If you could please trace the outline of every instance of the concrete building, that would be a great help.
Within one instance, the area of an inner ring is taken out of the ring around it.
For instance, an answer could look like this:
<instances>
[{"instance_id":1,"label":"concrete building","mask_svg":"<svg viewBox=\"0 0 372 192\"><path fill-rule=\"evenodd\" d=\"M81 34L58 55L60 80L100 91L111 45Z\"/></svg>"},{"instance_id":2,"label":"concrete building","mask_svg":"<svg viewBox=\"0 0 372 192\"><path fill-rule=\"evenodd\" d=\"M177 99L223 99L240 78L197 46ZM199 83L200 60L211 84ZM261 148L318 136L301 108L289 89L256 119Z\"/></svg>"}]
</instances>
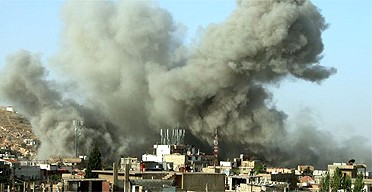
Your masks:
<instances>
[{"instance_id":1,"label":"concrete building","mask_svg":"<svg viewBox=\"0 0 372 192\"><path fill-rule=\"evenodd\" d=\"M371 192L372 190L372 179L368 178L367 173L367 166L364 164L358 164L349 161L348 163L335 163L328 165L328 170L331 176L333 174L337 167L341 172L341 175L346 176L346 175L352 178L352 188L358 174L363 174L364 180L363 178L364 186L364 191L367 192Z\"/></svg>"},{"instance_id":2,"label":"concrete building","mask_svg":"<svg viewBox=\"0 0 372 192\"><path fill-rule=\"evenodd\" d=\"M324 170L316 170L316 168L313 172L312 176L313 175L312 179L313 178L315 182L315 184L313 184L313 185L315 189L315 185L318 189L320 186L320 184L322 179L326 174L327 176L328 171ZM319 186L316 186L317 185Z\"/></svg>"},{"instance_id":3,"label":"concrete building","mask_svg":"<svg viewBox=\"0 0 372 192\"><path fill-rule=\"evenodd\" d=\"M109 192L110 190L109 184L106 180L102 179L64 179L63 182L63 188L60 188L59 191L75 191L96 192L94 191Z\"/></svg>"},{"instance_id":4,"label":"concrete building","mask_svg":"<svg viewBox=\"0 0 372 192\"><path fill-rule=\"evenodd\" d=\"M232 162L224 161L220 161L219 164L220 162L219 166L208 166L202 169L202 172L207 173L222 173L226 175L227 176L231 175L232 173Z\"/></svg>"},{"instance_id":5,"label":"concrete building","mask_svg":"<svg viewBox=\"0 0 372 192\"><path fill-rule=\"evenodd\" d=\"M241 160L241 165L238 167L240 175L241 174L250 174L255 170L253 169L257 166L261 166L262 165L261 161L257 160L251 160L253 161L247 160L243 160L242 162Z\"/></svg>"},{"instance_id":6,"label":"concrete building","mask_svg":"<svg viewBox=\"0 0 372 192\"><path fill-rule=\"evenodd\" d=\"M314 166L310 165L298 165L296 171L295 169L295 174L298 175L312 175L315 169Z\"/></svg>"},{"instance_id":7,"label":"concrete building","mask_svg":"<svg viewBox=\"0 0 372 192\"><path fill-rule=\"evenodd\" d=\"M146 154L142 155L142 161L159 162L159 163L163 162L163 156L165 155L174 154L176 153L184 155L186 151L187 146L183 143L185 135L185 130L179 129L164 129L166 130L161 129L160 132L160 144L158 144L154 145L150 153L145 152L147 153Z\"/></svg>"},{"instance_id":8,"label":"concrete building","mask_svg":"<svg viewBox=\"0 0 372 192\"><path fill-rule=\"evenodd\" d=\"M153 170L157 170L158 168L151 165L159 164L156 166L162 166L165 170L186 171L201 172L203 168L209 165L213 165L215 160L215 156L211 155L206 155L202 153L197 149L193 146L183 144L183 138L186 131L177 129L178 130L161 130L161 144L157 144L153 146L150 153L143 154L141 163L146 164L146 168L148 171L149 167ZM171 170L169 165L173 165Z\"/></svg>"},{"instance_id":9,"label":"concrete building","mask_svg":"<svg viewBox=\"0 0 372 192\"><path fill-rule=\"evenodd\" d=\"M295 170L294 169L284 168L270 167L265 170L267 171L265 172L274 174L281 173L295 173Z\"/></svg>"},{"instance_id":10,"label":"concrete building","mask_svg":"<svg viewBox=\"0 0 372 192\"><path fill-rule=\"evenodd\" d=\"M333 174L337 167L340 171L341 171L342 175L347 175L351 178L356 178L359 173L362 173L365 177L366 173L366 165L364 164L343 163L342 163L334 163L330 165L328 165L328 170L331 175Z\"/></svg>"},{"instance_id":11,"label":"concrete building","mask_svg":"<svg viewBox=\"0 0 372 192\"><path fill-rule=\"evenodd\" d=\"M142 155L142 161L146 161L161 162L163 161L163 155L170 154L171 154L171 145L154 145L155 154L146 154Z\"/></svg>"},{"instance_id":12,"label":"concrete building","mask_svg":"<svg viewBox=\"0 0 372 192\"><path fill-rule=\"evenodd\" d=\"M7 106L6 105L5 110L11 112L15 112L15 110L13 106Z\"/></svg>"},{"instance_id":13,"label":"concrete building","mask_svg":"<svg viewBox=\"0 0 372 192\"><path fill-rule=\"evenodd\" d=\"M225 176L224 174L214 173L182 173L180 178L176 177L178 185L177 187L178 187L183 190L192 191L224 191L225 189ZM179 182L180 182L182 183L180 185Z\"/></svg>"},{"instance_id":14,"label":"concrete building","mask_svg":"<svg viewBox=\"0 0 372 192\"><path fill-rule=\"evenodd\" d=\"M206 191L206 189L209 191L225 191L225 175L218 173L206 173L184 172L178 172L156 171L146 171L142 172L130 171L129 173L130 189L134 188L139 190L140 186L143 191L150 188L152 183L155 188L157 188L164 185L164 188L170 188L175 187L178 192L178 190L185 191ZM98 173L99 178L105 180L109 181L110 183L114 183L113 171L111 170L106 171L100 170L93 170L93 172ZM118 176L119 183L124 183L125 176L125 172L119 171Z\"/></svg>"},{"instance_id":15,"label":"concrete building","mask_svg":"<svg viewBox=\"0 0 372 192\"><path fill-rule=\"evenodd\" d=\"M186 166L186 159L187 159L186 155L176 154L166 154L163 159L164 159L165 162L172 162L173 164L173 170L176 171L183 171L183 167L184 169Z\"/></svg>"},{"instance_id":16,"label":"concrete building","mask_svg":"<svg viewBox=\"0 0 372 192\"><path fill-rule=\"evenodd\" d=\"M220 173L224 173L227 176L232 174L232 169L233 163L228 161L220 161Z\"/></svg>"},{"instance_id":17,"label":"concrete building","mask_svg":"<svg viewBox=\"0 0 372 192\"><path fill-rule=\"evenodd\" d=\"M363 180L364 184L364 189L363 187L364 192L372 192L372 179L366 178L368 179L365 179ZM352 183L356 182L355 181L355 179L352 179Z\"/></svg>"},{"instance_id":18,"label":"concrete building","mask_svg":"<svg viewBox=\"0 0 372 192\"><path fill-rule=\"evenodd\" d=\"M42 172L40 168L40 166L28 165L20 165L19 167L15 169L15 176L20 179L24 181L31 181L42 180Z\"/></svg>"},{"instance_id":19,"label":"concrete building","mask_svg":"<svg viewBox=\"0 0 372 192\"><path fill-rule=\"evenodd\" d=\"M274 176L270 174L260 174L256 175L252 175L254 176L246 175L232 175L227 177L227 187L229 191L251 192L272 191L288 191L291 184L290 183L285 181L287 177L279 178L277 177L279 176Z\"/></svg>"},{"instance_id":20,"label":"concrete building","mask_svg":"<svg viewBox=\"0 0 372 192\"><path fill-rule=\"evenodd\" d=\"M203 174L204 173L221 173L221 170L220 166L208 166L202 169Z\"/></svg>"},{"instance_id":21,"label":"concrete building","mask_svg":"<svg viewBox=\"0 0 372 192\"><path fill-rule=\"evenodd\" d=\"M140 163L136 157L129 157L125 158L121 158L120 161L120 165L119 170L124 171L125 169L125 165L128 164L129 164L130 168L130 170L135 171L140 171Z\"/></svg>"}]
</instances>

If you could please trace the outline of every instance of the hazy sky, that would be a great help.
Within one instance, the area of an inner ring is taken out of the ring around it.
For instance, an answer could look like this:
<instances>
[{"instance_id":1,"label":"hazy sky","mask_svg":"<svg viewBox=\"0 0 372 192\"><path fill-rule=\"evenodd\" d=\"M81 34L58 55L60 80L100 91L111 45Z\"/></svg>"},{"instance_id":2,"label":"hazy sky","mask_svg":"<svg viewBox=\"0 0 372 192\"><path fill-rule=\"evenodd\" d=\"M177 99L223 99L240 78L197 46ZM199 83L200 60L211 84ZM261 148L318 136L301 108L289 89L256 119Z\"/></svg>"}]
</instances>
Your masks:
<instances>
[{"instance_id":1,"label":"hazy sky","mask_svg":"<svg viewBox=\"0 0 372 192\"><path fill-rule=\"evenodd\" d=\"M281 110L288 114L288 126L290 127L295 118L299 118L299 112L304 109L310 109L313 113L319 129L325 129L332 133L340 139L354 135L360 135L365 137L371 145L372 130L371 125L371 111L372 101L371 97L372 67L372 33L371 28L372 4L369 0L359 1L351 0L347 1L333 0L313 1L330 25L328 29L322 34L325 46L324 57L320 64L337 68L337 73L320 84L316 84L290 78L272 87L274 91L273 103ZM59 1L0 1L0 68L4 65L6 56L20 49L26 49L32 52L41 54L44 64L58 50L61 25L60 12L63 2ZM172 13L174 21L188 27L185 42L190 42L196 34L199 26L206 26L210 23L217 23L223 21L235 7L235 1L172 1L160 1L159 5Z\"/></svg>"}]
</instances>

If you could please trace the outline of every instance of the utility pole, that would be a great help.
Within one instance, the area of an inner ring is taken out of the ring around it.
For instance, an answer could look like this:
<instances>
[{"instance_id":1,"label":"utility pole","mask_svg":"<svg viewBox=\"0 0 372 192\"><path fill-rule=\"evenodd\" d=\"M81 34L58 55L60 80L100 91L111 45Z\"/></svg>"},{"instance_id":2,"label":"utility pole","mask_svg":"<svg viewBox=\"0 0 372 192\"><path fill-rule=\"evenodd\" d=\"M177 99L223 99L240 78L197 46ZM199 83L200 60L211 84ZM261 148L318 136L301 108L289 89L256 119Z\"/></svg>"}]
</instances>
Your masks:
<instances>
[{"instance_id":1,"label":"utility pole","mask_svg":"<svg viewBox=\"0 0 372 192\"><path fill-rule=\"evenodd\" d=\"M74 141L75 149L75 157L78 157L78 137L81 136L81 129L83 128L84 122L81 120L73 120L74 129L75 137L75 143Z\"/></svg>"}]
</instances>

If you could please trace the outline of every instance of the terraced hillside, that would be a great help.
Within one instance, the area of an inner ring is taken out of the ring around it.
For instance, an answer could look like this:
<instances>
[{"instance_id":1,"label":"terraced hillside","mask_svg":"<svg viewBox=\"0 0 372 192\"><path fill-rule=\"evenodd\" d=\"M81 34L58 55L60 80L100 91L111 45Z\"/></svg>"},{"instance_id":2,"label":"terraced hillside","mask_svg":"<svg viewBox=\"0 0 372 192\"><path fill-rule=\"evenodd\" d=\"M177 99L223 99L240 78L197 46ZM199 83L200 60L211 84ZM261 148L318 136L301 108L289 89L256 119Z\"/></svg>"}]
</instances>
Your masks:
<instances>
[{"instance_id":1,"label":"terraced hillside","mask_svg":"<svg viewBox=\"0 0 372 192\"><path fill-rule=\"evenodd\" d=\"M33 134L31 126L27 119L26 119L17 113L9 109L13 108L0 107L0 146L3 152L5 150L10 150L14 153L20 155L30 157L32 160L36 156L36 152L39 141L35 135Z\"/></svg>"}]
</instances>

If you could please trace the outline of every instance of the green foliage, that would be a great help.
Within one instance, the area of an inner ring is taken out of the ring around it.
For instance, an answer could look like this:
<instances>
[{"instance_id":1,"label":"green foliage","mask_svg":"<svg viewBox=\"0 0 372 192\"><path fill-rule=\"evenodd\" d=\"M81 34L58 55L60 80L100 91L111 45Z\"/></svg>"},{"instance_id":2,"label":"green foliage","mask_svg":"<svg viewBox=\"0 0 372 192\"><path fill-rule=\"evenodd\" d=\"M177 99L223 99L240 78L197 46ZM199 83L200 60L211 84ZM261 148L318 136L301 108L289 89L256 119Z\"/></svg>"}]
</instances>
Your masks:
<instances>
[{"instance_id":1,"label":"green foliage","mask_svg":"<svg viewBox=\"0 0 372 192\"><path fill-rule=\"evenodd\" d=\"M326 176L323 177L321 181L321 187L320 192L329 192L330 182L330 174L328 173L327 172Z\"/></svg>"},{"instance_id":2,"label":"green foliage","mask_svg":"<svg viewBox=\"0 0 372 192\"><path fill-rule=\"evenodd\" d=\"M240 174L240 169L235 167L236 168L232 168L232 173L235 174Z\"/></svg>"},{"instance_id":3,"label":"green foliage","mask_svg":"<svg viewBox=\"0 0 372 192\"><path fill-rule=\"evenodd\" d=\"M320 192L329 192L330 189L332 192L336 192L341 189L344 189L344 191L351 191L351 186L352 182L350 176L346 175L346 173L343 177L341 170L340 172L339 168L336 168L332 176L332 178L329 173L322 178L321 183L321 187Z\"/></svg>"},{"instance_id":4,"label":"green foliage","mask_svg":"<svg viewBox=\"0 0 372 192\"><path fill-rule=\"evenodd\" d=\"M90 153L88 157L87 167L86 172L85 178L96 178L99 176L95 173L92 173L92 170L101 170L102 166L101 157L101 153L99 148L97 144L95 144L94 147Z\"/></svg>"},{"instance_id":5,"label":"green foliage","mask_svg":"<svg viewBox=\"0 0 372 192\"><path fill-rule=\"evenodd\" d=\"M364 174L360 173L357 175L356 181L355 179L354 185L353 192L361 192L364 186L363 175Z\"/></svg>"},{"instance_id":6,"label":"green foliage","mask_svg":"<svg viewBox=\"0 0 372 192\"><path fill-rule=\"evenodd\" d=\"M337 190L341 189L341 186L342 174L339 168L337 167L334 172L330 183L332 191L333 192L337 192Z\"/></svg>"},{"instance_id":7,"label":"green foliage","mask_svg":"<svg viewBox=\"0 0 372 192\"><path fill-rule=\"evenodd\" d=\"M254 168L254 172L255 174L262 173L266 171L266 167L265 164L261 164L263 165L256 165Z\"/></svg>"},{"instance_id":8,"label":"green foliage","mask_svg":"<svg viewBox=\"0 0 372 192\"><path fill-rule=\"evenodd\" d=\"M352 183L351 179L349 175L344 175L346 176L342 177L342 184L341 188L344 189L349 192L351 191L351 187Z\"/></svg>"},{"instance_id":9,"label":"green foliage","mask_svg":"<svg viewBox=\"0 0 372 192\"><path fill-rule=\"evenodd\" d=\"M50 178L51 181L56 182L60 181L62 179L61 175L53 174L55 175L51 175Z\"/></svg>"}]
</instances>

